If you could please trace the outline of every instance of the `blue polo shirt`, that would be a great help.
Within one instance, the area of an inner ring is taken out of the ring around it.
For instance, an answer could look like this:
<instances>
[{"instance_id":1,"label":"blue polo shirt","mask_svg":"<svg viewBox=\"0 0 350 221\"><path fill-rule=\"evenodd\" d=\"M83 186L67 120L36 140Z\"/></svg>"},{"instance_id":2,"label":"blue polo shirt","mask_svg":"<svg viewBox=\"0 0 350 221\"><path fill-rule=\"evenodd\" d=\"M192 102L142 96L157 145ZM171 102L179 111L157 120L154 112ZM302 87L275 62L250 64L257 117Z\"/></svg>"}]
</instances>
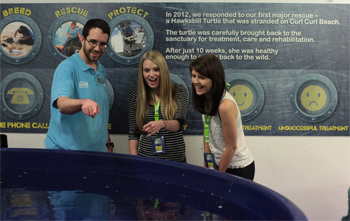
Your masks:
<instances>
[{"instance_id":1,"label":"blue polo shirt","mask_svg":"<svg viewBox=\"0 0 350 221\"><path fill-rule=\"evenodd\" d=\"M108 134L107 130L109 115L109 103L106 82L105 68L96 60L97 68L96 74L93 68L89 67L76 52L74 55L68 58L59 65L54 74L51 92L51 117L49 127L45 141L45 148L50 149L82 150L89 151L107 152L106 143L108 139ZM73 115L69 115L60 113L57 107L56 101L60 96L65 96L69 98L78 99L91 99L100 105L100 113L94 118L87 116L81 111Z\"/></svg>"}]
</instances>

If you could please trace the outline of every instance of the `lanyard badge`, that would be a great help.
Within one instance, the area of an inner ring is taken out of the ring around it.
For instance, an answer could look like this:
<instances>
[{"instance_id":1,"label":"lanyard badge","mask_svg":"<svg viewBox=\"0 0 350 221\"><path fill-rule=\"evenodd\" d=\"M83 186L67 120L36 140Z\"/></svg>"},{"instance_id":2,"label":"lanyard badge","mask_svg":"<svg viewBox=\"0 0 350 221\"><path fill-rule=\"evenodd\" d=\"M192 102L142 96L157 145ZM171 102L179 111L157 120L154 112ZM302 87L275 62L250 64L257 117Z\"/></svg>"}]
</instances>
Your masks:
<instances>
[{"instance_id":1,"label":"lanyard badge","mask_svg":"<svg viewBox=\"0 0 350 221\"><path fill-rule=\"evenodd\" d=\"M153 154L158 154L165 153L165 143L164 136L159 136L155 137L152 137L152 148Z\"/></svg>"},{"instance_id":2,"label":"lanyard badge","mask_svg":"<svg viewBox=\"0 0 350 221\"><path fill-rule=\"evenodd\" d=\"M204 153L204 157L205 163L207 168L212 169L217 169L216 163L215 162L215 158L214 154L210 153Z\"/></svg>"}]
</instances>

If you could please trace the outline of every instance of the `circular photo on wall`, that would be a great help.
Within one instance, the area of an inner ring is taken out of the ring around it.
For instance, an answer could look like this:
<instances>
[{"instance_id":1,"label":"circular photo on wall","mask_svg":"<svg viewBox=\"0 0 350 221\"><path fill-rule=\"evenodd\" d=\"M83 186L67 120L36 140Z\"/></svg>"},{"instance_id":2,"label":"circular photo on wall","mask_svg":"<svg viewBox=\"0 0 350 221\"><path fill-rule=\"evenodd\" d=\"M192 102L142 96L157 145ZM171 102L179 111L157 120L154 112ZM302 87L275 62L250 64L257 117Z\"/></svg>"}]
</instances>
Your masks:
<instances>
[{"instance_id":1,"label":"circular photo on wall","mask_svg":"<svg viewBox=\"0 0 350 221\"><path fill-rule=\"evenodd\" d=\"M112 30L111 36L109 40L109 46L106 50L107 54L114 60L122 64L130 65L138 63L140 58L144 52L152 50L154 42L154 36L153 31L149 23L144 19L138 16L131 14L123 14L113 19L109 24Z\"/></svg>"},{"instance_id":2,"label":"circular photo on wall","mask_svg":"<svg viewBox=\"0 0 350 221\"><path fill-rule=\"evenodd\" d=\"M74 14L70 15L65 15L57 19L51 26L48 32L47 41L49 50L54 57L60 61L62 61L73 55L77 51L79 51L82 46L81 39L82 32L85 24L88 20L86 18L79 15Z\"/></svg>"},{"instance_id":3,"label":"circular photo on wall","mask_svg":"<svg viewBox=\"0 0 350 221\"><path fill-rule=\"evenodd\" d=\"M38 53L40 49L42 41L41 36L41 32L36 22L27 16L22 15L18 15L12 16L13 15L7 17L0 20L1 33L0 34L1 43L0 56L3 60L9 63L17 65L26 63L32 60Z\"/></svg>"},{"instance_id":4,"label":"circular photo on wall","mask_svg":"<svg viewBox=\"0 0 350 221\"><path fill-rule=\"evenodd\" d=\"M82 23L75 21L68 21L59 26L56 31L54 39L55 45L57 50L63 55L69 57L73 55L76 51L79 51L82 46L81 39L82 31L84 26Z\"/></svg>"},{"instance_id":5,"label":"circular photo on wall","mask_svg":"<svg viewBox=\"0 0 350 221\"><path fill-rule=\"evenodd\" d=\"M35 39L33 30L30 26L23 22L11 22L5 26L1 32L1 44L3 52L10 56L15 58L18 57L22 57L28 54L32 50L34 43Z\"/></svg>"},{"instance_id":6,"label":"circular photo on wall","mask_svg":"<svg viewBox=\"0 0 350 221\"><path fill-rule=\"evenodd\" d=\"M113 30L111 36L111 40L110 42L113 49L119 55L123 57L131 57L136 56L142 52L146 45L147 41L147 37L143 27L140 24L133 21L128 20L119 23Z\"/></svg>"}]
</instances>

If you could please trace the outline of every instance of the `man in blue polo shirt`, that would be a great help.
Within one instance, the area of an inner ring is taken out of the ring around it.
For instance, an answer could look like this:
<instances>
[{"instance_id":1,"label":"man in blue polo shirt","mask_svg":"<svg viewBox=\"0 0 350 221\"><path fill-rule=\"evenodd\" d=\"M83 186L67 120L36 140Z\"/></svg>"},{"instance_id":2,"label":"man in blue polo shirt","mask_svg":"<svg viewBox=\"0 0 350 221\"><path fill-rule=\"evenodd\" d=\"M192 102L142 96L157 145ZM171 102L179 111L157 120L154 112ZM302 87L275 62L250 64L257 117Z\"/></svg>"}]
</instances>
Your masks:
<instances>
[{"instance_id":1,"label":"man in blue polo shirt","mask_svg":"<svg viewBox=\"0 0 350 221\"><path fill-rule=\"evenodd\" d=\"M59 65L55 72L52 85L51 94L51 116L49 128L45 141L45 149L52 149L81 150L87 151L113 152L113 148L107 128L109 116L109 100L106 85L106 79L105 70L98 60L102 55L108 45L108 40L110 36L110 27L106 21L99 19L91 19L85 24L81 38L82 48L72 56L68 58Z\"/></svg>"}]
</instances>

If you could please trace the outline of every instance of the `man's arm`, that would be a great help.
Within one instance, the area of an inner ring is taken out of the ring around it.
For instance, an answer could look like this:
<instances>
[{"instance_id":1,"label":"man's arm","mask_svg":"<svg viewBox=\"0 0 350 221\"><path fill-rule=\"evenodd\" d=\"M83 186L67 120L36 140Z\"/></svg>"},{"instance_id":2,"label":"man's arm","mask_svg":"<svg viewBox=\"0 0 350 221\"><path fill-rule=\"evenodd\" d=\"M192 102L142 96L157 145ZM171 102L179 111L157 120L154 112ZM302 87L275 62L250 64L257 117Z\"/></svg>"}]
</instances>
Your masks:
<instances>
[{"instance_id":1,"label":"man's arm","mask_svg":"<svg viewBox=\"0 0 350 221\"><path fill-rule=\"evenodd\" d=\"M78 111L83 111L84 114L93 118L100 112L100 108L98 104L94 101L90 99L74 99L63 96L57 99L57 106L60 112L63 114L71 115L80 112Z\"/></svg>"}]
</instances>

